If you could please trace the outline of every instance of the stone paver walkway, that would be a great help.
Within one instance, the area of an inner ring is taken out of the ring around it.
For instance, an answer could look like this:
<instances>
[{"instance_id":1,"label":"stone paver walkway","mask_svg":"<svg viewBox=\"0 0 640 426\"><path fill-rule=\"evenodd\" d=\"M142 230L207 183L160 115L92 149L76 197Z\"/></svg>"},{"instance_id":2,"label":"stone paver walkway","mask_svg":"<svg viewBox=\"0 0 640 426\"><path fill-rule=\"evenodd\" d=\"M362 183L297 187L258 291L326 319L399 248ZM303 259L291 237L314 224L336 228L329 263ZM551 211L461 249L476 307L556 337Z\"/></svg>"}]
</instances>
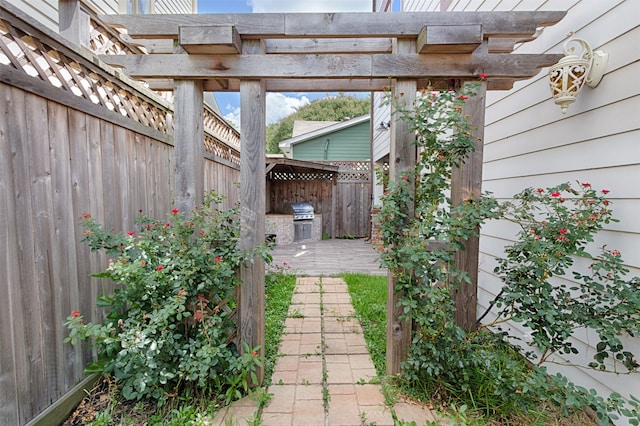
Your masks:
<instances>
[{"instance_id":1,"label":"stone paver walkway","mask_svg":"<svg viewBox=\"0 0 640 426\"><path fill-rule=\"evenodd\" d=\"M367 349L361 326L355 316L346 284L341 278L313 277L299 277L290 307L276 365L268 392L274 395L259 414L255 402L247 398L218 413L211 425L244 425L261 416L263 426L358 426L365 425L394 426L394 415L398 420L423 425L428 421L435 421L435 417L426 407L397 401L391 408L386 405L381 385L369 383L377 375Z\"/></svg>"}]
</instances>

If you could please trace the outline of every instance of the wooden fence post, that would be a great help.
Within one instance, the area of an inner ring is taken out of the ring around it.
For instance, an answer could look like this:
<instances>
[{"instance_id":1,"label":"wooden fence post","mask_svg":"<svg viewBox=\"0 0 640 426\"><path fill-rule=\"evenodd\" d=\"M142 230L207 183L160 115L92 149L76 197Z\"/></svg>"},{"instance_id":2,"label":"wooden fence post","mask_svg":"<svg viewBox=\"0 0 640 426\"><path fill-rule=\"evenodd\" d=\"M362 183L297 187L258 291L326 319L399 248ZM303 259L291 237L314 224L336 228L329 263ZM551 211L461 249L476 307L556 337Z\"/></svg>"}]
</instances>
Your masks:
<instances>
[{"instance_id":1,"label":"wooden fence post","mask_svg":"<svg viewBox=\"0 0 640 426\"><path fill-rule=\"evenodd\" d=\"M241 230L240 249L252 249L264 243L265 235L266 193L265 175L266 165L265 161L266 122L265 83L261 80L240 80L241 131L241 167L240 188ZM264 322L265 294L265 266L262 258L255 258L254 262L241 269L241 278L243 282L239 289L239 344L244 342L253 347L261 345L259 353L264 356L265 326ZM245 41L243 48L244 54L259 53L263 50L260 41ZM258 374L258 385L262 383L264 376L264 369L259 369Z\"/></svg>"},{"instance_id":2,"label":"wooden fence post","mask_svg":"<svg viewBox=\"0 0 640 426\"><path fill-rule=\"evenodd\" d=\"M196 205L201 204L204 199L204 149L203 140L204 136L203 111L203 85L202 80L176 80L174 91L174 107L175 129L174 139L175 149L175 169L174 196L176 207L187 215L191 214Z\"/></svg>"},{"instance_id":3,"label":"wooden fence post","mask_svg":"<svg viewBox=\"0 0 640 426\"><path fill-rule=\"evenodd\" d=\"M452 206L460 205L465 199L477 199L481 196L485 115L486 82L482 81L475 97L470 97L463 109L463 113L470 116L472 128L472 136L475 141L475 151L469 154L468 158L459 168L455 168L452 172L451 193ZM470 284L462 284L455 294L456 312L456 324L466 330L474 329L476 320L479 243L479 237L471 237L464 244L464 250L455 253L455 264L458 269L466 271L471 281Z\"/></svg>"},{"instance_id":4,"label":"wooden fence post","mask_svg":"<svg viewBox=\"0 0 640 426\"><path fill-rule=\"evenodd\" d=\"M403 321L398 318L403 313L402 308L398 307L398 302L402 294L395 291L396 280L390 271L388 278L387 327L386 372L390 375L395 375L401 372L401 363L406 359L411 341L411 323L408 319ZM390 181L398 180L402 172L413 171L416 163L416 150L414 134L410 131L408 123L398 120L398 116L391 119L390 170L389 177ZM409 108L413 106L417 90L417 84L415 80L407 81L395 81L394 90L395 101ZM415 43L407 40L397 40L397 53L407 53L415 50ZM414 205L410 203L407 207L407 215L412 218L414 214Z\"/></svg>"}]
</instances>

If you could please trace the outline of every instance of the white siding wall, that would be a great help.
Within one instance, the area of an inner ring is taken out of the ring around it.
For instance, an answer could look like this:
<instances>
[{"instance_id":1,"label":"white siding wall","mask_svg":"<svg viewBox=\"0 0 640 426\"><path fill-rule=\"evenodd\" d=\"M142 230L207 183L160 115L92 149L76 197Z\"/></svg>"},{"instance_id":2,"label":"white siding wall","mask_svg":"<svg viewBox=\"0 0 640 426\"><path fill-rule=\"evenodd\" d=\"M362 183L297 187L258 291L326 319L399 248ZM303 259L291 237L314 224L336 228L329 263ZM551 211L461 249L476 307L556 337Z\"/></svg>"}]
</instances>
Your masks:
<instances>
[{"instance_id":1,"label":"white siding wall","mask_svg":"<svg viewBox=\"0 0 640 426\"><path fill-rule=\"evenodd\" d=\"M160 14L174 14L195 13L195 10L192 10L192 0L155 0L155 13Z\"/></svg>"},{"instance_id":2,"label":"white siding wall","mask_svg":"<svg viewBox=\"0 0 640 426\"><path fill-rule=\"evenodd\" d=\"M610 55L605 76L596 89L585 87L564 116L553 102L546 77L548 69L543 69L539 75L527 81L516 83L513 90L489 92L487 96L483 188L494 193L497 198L506 199L527 187L546 187L565 182L588 181L596 188L609 188L614 216L621 222L608 225L596 238L593 249L607 244L608 249L619 249L633 275L640 275L640 112L640 0L525 0L451 0L448 10L463 11L490 10L567 10L567 15L560 23L545 29L539 38L520 47L517 53L562 53L562 44L571 30L589 42L594 50L603 49ZM490 223L483 228L480 246L479 303L478 311L481 315L500 289L502 283L492 272L496 265L495 256L503 255L505 245L512 241L517 230L505 223ZM624 395L633 394L640 397L640 379L636 376L616 376L566 368L562 371L578 384L607 392L616 391ZM438 11L441 2L430 0L411 0L405 2L405 10ZM581 361L592 358L596 336L584 333L576 337L576 342L587 355ZM631 348L640 351L640 339L628 340ZM585 266L586 261L578 259L576 267Z\"/></svg>"},{"instance_id":3,"label":"white siding wall","mask_svg":"<svg viewBox=\"0 0 640 426\"><path fill-rule=\"evenodd\" d=\"M58 30L58 0L7 0L8 3L18 8L47 27L57 32Z\"/></svg>"},{"instance_id":4,"label":"white siding wall","mask_svg":"<svg viewBox=\"0 0 640 426\"><path fill-rule=\"evenodd\" d=\"M49 28L57 32L58 30L58 0L7 0L7 2L25 12ZM157 14L196 13L192 8L192 0L155 0L155 10ZM118 0L86 0L85 2L99 13L106 14L117 14L119 9Z\"/></svg>"}]
</instances>

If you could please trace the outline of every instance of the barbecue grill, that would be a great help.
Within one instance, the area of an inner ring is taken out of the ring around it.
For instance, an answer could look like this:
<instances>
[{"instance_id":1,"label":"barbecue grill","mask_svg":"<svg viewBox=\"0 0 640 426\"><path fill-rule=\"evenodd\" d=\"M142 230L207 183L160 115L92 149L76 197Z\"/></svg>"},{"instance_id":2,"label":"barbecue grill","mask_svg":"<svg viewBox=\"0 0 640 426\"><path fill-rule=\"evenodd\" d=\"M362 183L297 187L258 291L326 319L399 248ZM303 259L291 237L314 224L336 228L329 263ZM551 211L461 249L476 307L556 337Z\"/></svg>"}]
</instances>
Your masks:
<instances>
[{"instance_id":1,"label":"barbecue grill","mask_svg":"<svg viewBox=\"0 0 640 426\"><path fill-rule=\"evenodd\" d=\"M314 209L312 205L308 203L304 202L297 203L288 203L289 209L289 213L293 215L293 220L295 221L306 220L310 220L314 218Z\"/></svg>"},{"instance_id":2,"label":"barbecue grill","mask_svg":"<svg viewBox=\"0 0 640 426\"><path fill-rule=\"evenodd\" d=\"M294 233L293 242L312 238L312 230L313 220L315 216L313 207L310 203L303 202L297 203L289 203L288 206L289 213L293 215Z\"/></svg>"}]
</instances>

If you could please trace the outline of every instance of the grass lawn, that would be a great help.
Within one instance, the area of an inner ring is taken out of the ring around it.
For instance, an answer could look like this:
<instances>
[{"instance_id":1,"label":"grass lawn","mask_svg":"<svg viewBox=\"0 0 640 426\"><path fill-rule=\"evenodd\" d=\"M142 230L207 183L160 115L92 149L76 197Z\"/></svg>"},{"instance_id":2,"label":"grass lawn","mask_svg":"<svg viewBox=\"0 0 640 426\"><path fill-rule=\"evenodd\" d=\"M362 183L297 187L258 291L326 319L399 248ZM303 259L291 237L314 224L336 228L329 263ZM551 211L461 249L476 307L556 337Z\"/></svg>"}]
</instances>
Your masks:
<instances>
[{"instance_id":1,"label":"grass lawn","mask_svg":"<svg viewBox=\"0 0 640 426\"><path fill-rule=\"evenodd\" d=\"M363 328L366 342L378 375L382 377L385 373L386 345L386 312L387 290L387 276L372 275L348 273L341 275L348 286L354 308L358 319L361 323Z\"/></svg>"}]
</instances>

